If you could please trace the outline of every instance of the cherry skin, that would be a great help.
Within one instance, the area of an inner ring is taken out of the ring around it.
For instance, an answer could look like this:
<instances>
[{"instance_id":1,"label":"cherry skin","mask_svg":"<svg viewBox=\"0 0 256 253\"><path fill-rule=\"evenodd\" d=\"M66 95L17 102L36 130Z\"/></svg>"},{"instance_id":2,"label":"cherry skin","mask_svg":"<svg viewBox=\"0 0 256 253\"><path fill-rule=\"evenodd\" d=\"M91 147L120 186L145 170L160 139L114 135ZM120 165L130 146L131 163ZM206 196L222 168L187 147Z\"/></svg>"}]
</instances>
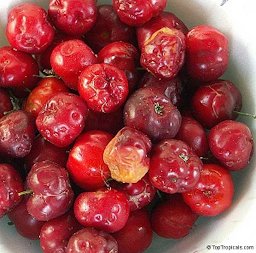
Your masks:
<instances>
[{"instance_id":1,"label":"cherry skin","mask_svg":"<svg viewBox=\"0 0 256 253\"><path fill-rule=\"evenodd\" d=\"M13 111L8 114L4 116L0 119L0 140L1 138L0 147L0 154L8 155L9 156L15 158L25 157L31 150L33 141L35 137L35 133L36 129L35 127L34 120L30 114L22 110L16 110L18 111Z\"/></svg>"},{"instance_id":2,"label":"cherry skin","mask_svg":"<svg viewBox=\"0 0 256 253\"><path fill-rule=\"evenodd\" d=\"M204 25L200 25L191 29L187 35L186 40L186 68L189 75L193 78L204 82L213 81L219 78L226 70L228 65L229 55L229 46L227 37L222 33L215 28L210 26Z\"/></svg>"},{"instance_id":3,"label":"cherry skin","mask_svg":"<svg viewBox=\"0 0 256 253\"><path fill-rule=\"evenodd\" d=\"M0 118L5 115L5 114L13 109L13 107L10 96L9 95L7 90L3 88L0 88Z\"/></svg>"},{"instance_id":4,"label":"cherry skin","mask_svg":"<svg viewBox=\"0 0 256 253\"><path fill-rule=\"evenodd\" d=\"M27 198L23 198L23 200L8 213L8 218L9 218L11 222L13 222L18 233L22 236L31 240L38 240L39 238L40 233L41 229L45 222L36 220L35 218L28 213L26 204L27 202Z\"/></svg>"},{"instance_id":5,"label":"cherry skin","mask_svg":"<svg viewBox=\"0 0 256 253\"><path fill-rule=\"evenodd\" d=\"M94 227L103 231L112 233L117 231L123 228L127 221L130 213L129 204L126 196L123 192L113 189L105 189L92 192L84 192L78 195L75 201L74 206L74 213L76 218L83 226L88 227Z\"/></svg>"},{"instance_id":6,"label":"cherry skin","mask_svg":"<svg viewBox=\"0 0 256 253\"><path fill-rule=\"evenodd\" d=\"M97 15L96 1L94 0L85 1L81 0L51 0L49 4L48 13L50 19L54 26L63 32L72 35L81 36L91 29L96 21Z\"/></svg>"},{"instance_id":7,"label":"cherry skin","mask_svg":"<svg viewBox=\"0 0 256 253\"><path fill-rule=\"evenodd\" d=\"M208 138L209 140L209 146L212 153L219 161L223 165L228 169L235 171L245 168L249 162L253 151L253 137L251 131L248 126L243 123L232 120L226 120L221 122L215 126L210 130Z\"/></svg>"},{"instance_id":8,"label":"cherry skin","mask_svg":"<svg viewBox=\"0 0 256 253\"><path fill-rule=\"evenodd\" d=\"M176 135L179 129L181 122L181 116L179 110L173 105L168 97L164 95L161 89L157 89L153 87L145 87L137 90L130 96L126 102L123 112L124 112L124 122L126 126L138 129L149 136L153 142L158 141L163 139L172 138Z\"/></svg>"},{"instance_id":9,"label":"cherry skin","mask_svg":"<svg viewBox=\"0 0 256 253\"><path fill-rule=\"evenodd\" d=\"M58 79L54 77L44 77L30 93L27 98L23 109L28 112L32 114L35 117L37 117L39 113L42 109L43 107L50 98L59 92L68 92L68 88L67 87L61 79Z\"/></svg>"},{"instance_id":10,"label":"cherry skin","mask_svg":"<svg viewBox=\"0 0 256 253\"><path fill-rule=\"evenodd\" d=\"M127 77L129 86L129 90L130 92L135 89L134 88L137 83L138 79L138 73L136 69L138 65L139 59L139 53L136 47L129 43L120 41L118 42L114 42L110 43L100 50L98 54L98 59L99 63L104 63L112 65L124 71Z\"/></svg>"},{"instance_id":11,"label":"cherry skin","mask_svg":"<svg viewBox=\"0 0 256 253\"><path fill-rule=\"evenodd\" d=\"M22 88L26 88L30 89L35 86L39 79L39 68L37 63L35 59L30 55L24 52L18 51L9 46L4 47L0 48L0 87Z\"/></svg>"},{"instance_id":12,"label":"cherry skin","mask_svg":"<svg viewBox=\"0 0 256 253\"><path fill-rule=\"evenodd\" d=\"M79 77L78 86L78 91L80 95L86 102L89 108L94 111L98 112L109 113L114 111L121 107L124 103L128 95L128 81L125 72L109 64L102 63L100 64L96 64L89 66L83 70Z\"/></svg>"},{"instance_id":13,"label":"cherry skin","mask_svg":"<svg viewBox=\"0 0 256 253\"><path fill-rule=\"evenodd\" d=\"M138 210L131 213L127 222L125 226L120 230L115 233L112 234L115 239L117 240L118 246L118 252L121 253L137 253L144 252L151 244L153 237L153 233L150 222L149 217L149 215L146 209L140 209L142 210Z\"/></svg>"},{"instance_id":14,"label":"cherry skin","mask_svg":"<svg viewBox=\"0 0 256 253\"><path fill-rule=\"evenodd\" d=\"M147 40L152 36L152 34L164 27L170 28L174 28L180 30L185 34L187 34L189 30L186 26L176 15L172 13L167 11L163 11L157 16L153 18L152 19L141 26L137 27L136 30L137 37L138 43L139 48L143 48L142 47Z\"/></svg>"},{"instance_id":15,"label":"cherry skin","mask_svg":"<svg viewBox=\"0 0 256 253\"><path fill-rule=\"evenodd\" d=\"M126 195L128 199L131 211L135 211L136 210L141 209L151 203L151 202L154 198L156 193L156 189L151 183L149 179L148 174L146 174L143 178L136 183L122 183L114 181L110 181L110 186L114 188L124 192Z\"/></svg>"},{"instance_id":16,"label":"cherry skin","mask_svg":"<svg viewBox=\"0 0 256 253\"><path fill-rule=\"evenodd\" d=\"M105 186L107 180L110 176L110 172L108 166L104 163L103 158L103 153L107 145L113 136L106 132L98 130L94 130L83 133L76 140L72 148L69 153L67 164L67 168L70 175L73 181L77 185L83 189L88 191L92 191L96 190Z\"/></svg>"},{"instance_id":17,"label":"cherry skin","mask_svg":"<svg viewBox=\"0 0 256 253\"><path fill-rule=\"evenodd\" d=\"M185 202L189 205L192 210L199 215L206 216L215 216L223 212L229 208L232 202L234 191L234 186L232 178L229 172L224 168L216 164L204 164L201 174L200 178L195 188L182 194Z\"/></svg>"},{"instance_id":18,"label":"cherry skin","mask_svg":"<svg viewBox=\"0 0 256 253\"><path fill-rule=\"evenodd\" d=\"M90 47L81 40L77 39L69 39L71 40L64 41L56 46L52 51L50 58L50 62L53 70L57 75L61 77L68 87L77 91L78 77L84 68L93 64L97 64L97 60L96 56Z\"/></svg>"},{"instance_id":19,"label":"cherry skin","mask_svg":"<svg viewBox=\"0 0 256 253\"><path fill-rule=\"evenodd\" d=\"M131 0L122 1L120 0L113 0L113 7L122 22L131 26L138 26L142 25L148 21L153 17L158 15L165 7L167 2L166 0L155 1L151 0L135 0L137 1Z\"/></svg>"},{"instance_id":20,"label":"cherry skin","mask_svg":"<svg viewBox=\"0 0 256 253\"><path fill-rule=\"evenodd\" d=\"M0 218L2 217L18 204L21 200L21 196L18 194L23 191L24 188L23 183L21 176L15 169L12 165L3 163L0 163Z\"/></svg>"},{"instance_id":21,"label":"cherry skin","mask_svg":"<svg viewBox=\"0 0 256 253\"><path fill-rule=\"evenodd\" d=\"M194 116L201 124L207 128L211 128L218 123L224 120L232 119L236 119L238 115L235 111L240 111L242 104L242 98L241 94L239 90L231 81L225 80L217 80L209 83L205 83L197 89L192 97L191 103L192 111Z\"/></svg>"},{"instance_id":22,"label":"cherry skin","mask_svg":"<svg viewBox=\"0 0 256 253\"><path fill-rule=\"evenodd\" d=\"M118 246L116 241L112 235L100 230L98 230L92 227L88 227L80 230L73 234L68 243L66 252L69 253L78 253L82 252L87 253L118 253Z\"/></svg>"},{"instance_id":23,"label":"cherry skin","mask_svg":"<svg viewBox=\"0 0 256 253\"><path fill-rule=\"evenodd\" d=\"M149 165L150 161L149 154L152 145L150 139L143 133L135 129L128 127L122 128L108 144L105 149L103 155L103 161L107 164L109 168L111 173L111 177L117 181L125 183L136 183L143 178L149 169Z\"/></svg>"},{"instance_id":24,"label":"cherry skin","mask_svg":"<svg viewBox=\"0 0 256 253\"><path fill-rule=\"evenodd\" d=\"M179 30L172 28L164 27L152 34L150 38L144 43L141 49L141 53L140 60L141 66L154 75L159 79L165 78L167 79L171 79L177 75L184 63L185 57L185 35Z\"/></svg>"},{"instance_id":25,"label":"cherry skin","mask_svg":"<svg viewBox=\"0 0 256 253\"><path fill-rule=\"evenodd\" d=\"M40 245L43 252L43 253L66 252L68 242L71 236L76 232L81 229L82 229L82 227L75 218L73 213L72 212L68 212L68 213L54 219L45 222L41 229L40 236Z\"/></svg>"},{"instance_id":26,"label":"cherry skin","mask_svg":"<svg viewBox=\"0 0 256 253\"><path fill-rule=\"evenodd\" d=\"M181 140L185 142L194 150L196 154L200 157L206 156L209 150L209 148L207 136L206 132L202 125L196 120L192 117L188 116L182 116L182 120L181 125L177 134L175 138Z\"/></svg>"},{"instance_id":27,"label":"cherry skin","mask_svg":"<svg viewBox=\"0 0 256 253\"><path fill-rule=\"evenodd\" d=\"M23 3L13 7L8 14L8 19L6 29L6 36L11 46L21 51L33 54L42 52L50 45L53 39L55 34L54 29L48 21L47 16L47 12L43 8L36 4L32 3Z\"/></svg>"},{"instance_id":28,"label":"cherry skin","mask_svg":"<svg viewBox=\"0 0 256 253\"><path fill-rule=\"evenodd\" d=\"M47 160L46 161L38 162L34 164L29 173L26 181L28 189L33 192L29 198L27 204L27 209L30 214L35 218L40 221L47 221L60 216L67 212L70 208L73 202L74 193L70 185L68 171L67 173L66 169L55 163Z\"/></svg>"},{"instance_id":29,"label":"cherry skin","mask_svg":"<svg viewBox=\"0 0 256 253\"><path fill-rule=\"evenodd\" d=\"M86 104L83 99L79 96L72 93L66 92L59 92L50 99L47 102L37 116L36 121L37 128L42 136L46 138L46 140L59 147L66 147L70 145L78 136L82 131L84 127L86 118L88 113L88 109Z\"/></svg>"},{"instance_id":30,"label":"cherry skin","mask_svg":"<svg viewBox=\"0 0 256 253\"><path fill-rule=\"evenodd\" d=\"M104 4L97 7L98 13L97 19L95 24L90 31L85 34L85 40L88 44L95 52L99 52L103 47L111 43L111 42L120 41L126 42L134 44L135 42L135 29L121 22L118 16L111 5Z\"/></svg>"},{"instance_id":31,"label":"cherry skin","mask_svg":"<svg viewBox=\"0 0 256 253\"><path fill-rule=\"evenodd\" d=\"M173 194L166 197L168 198L158 202L152 211L151 216L151 223L153 231L157 233L159 236L167 238L178 239L182 238L190 233L193 226L199 216L191 210L191 209L184 201L181 195L177 194Z\"/></svg>"},{"instance_id":32,"label":"cherry skin","mask_svg":"<svg viewBox=\"0 0 256 253\"><path fill-rule=\"evenodd\" d=\"M178 140L172 139L168 139L160 142L155 145L152 150L149 173L150 180L154 187L164 192L172 194L178 192L184 192L194 188L197 183L200 177L200 172L202 168L202 163L200 159L191 148L185 142Z\"/></svg>"}]
</instances>

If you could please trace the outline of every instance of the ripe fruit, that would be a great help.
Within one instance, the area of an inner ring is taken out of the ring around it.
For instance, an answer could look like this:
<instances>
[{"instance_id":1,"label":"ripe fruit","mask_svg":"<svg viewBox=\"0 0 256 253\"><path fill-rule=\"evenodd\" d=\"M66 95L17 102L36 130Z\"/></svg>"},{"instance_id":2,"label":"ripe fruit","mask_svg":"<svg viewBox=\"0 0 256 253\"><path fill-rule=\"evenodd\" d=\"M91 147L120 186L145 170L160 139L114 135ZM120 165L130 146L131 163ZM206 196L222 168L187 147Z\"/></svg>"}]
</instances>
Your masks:
<instances>
[{"instance_id":1,"label":"ripe fruit","mask_svg":"<svg viewBox=\"0 0 256 253\"><path fill-rule=\"evenodd\" d=\"M99 191L91 192L84 192L78 195L75 201L74 206L74 213L76 218L83 226L88 227L94 227L98 229L102 230L106 232L115 232L123 228L127 221L130 213L129 204L126 196L123 192L113 189L104 189Z\"/></svg>"},{"instance_id":2,"label":"ripe fruit","mask_svg":"<svg viewBox=\"0 0 256 253\"><path fill-rule=\"evenodd\" d=\"M189 191L182 193L184 200L190 207L193 211L199 215L206 216L215 216L223 212L228 208L229 208L232 202L234 191L234 187L232 178L229 172L224 168L216 164L204 164L202 169L200 178L195 188Z\"/></svg>"}]
</instances>

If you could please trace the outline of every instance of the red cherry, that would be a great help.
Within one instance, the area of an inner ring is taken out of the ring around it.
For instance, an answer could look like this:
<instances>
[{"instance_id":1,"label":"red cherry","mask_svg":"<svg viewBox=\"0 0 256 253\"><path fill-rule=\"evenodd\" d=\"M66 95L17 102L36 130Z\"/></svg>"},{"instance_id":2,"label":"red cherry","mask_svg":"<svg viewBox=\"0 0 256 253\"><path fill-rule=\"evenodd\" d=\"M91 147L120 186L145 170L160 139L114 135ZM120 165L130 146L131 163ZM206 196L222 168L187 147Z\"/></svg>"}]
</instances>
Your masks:
<instances>
[{"instance_id":1,"label":"red cherry","mask_svg":"<svg viewBox=\"0 0 256 253\"><path fill-rule=\"evenodd\" d=\"M22 3L12 8L8 14L8 19L6 29L6 36L11 46L21 51L34 54L35 53L39 53L45 50L51 43L54 37L54 29L48 21L47 16L47 12L43 8L36 4L32 3Z\"/></svg>"},{"instance_id":2,"label":"red cherry","mask_svg":"<svg viewBox=\"0 0 256 253\"><path fill-rule=\"evenodd\" d=\"M92 130L80 135L74 144L72 148L69 153L67 164L67 168L72 179L77 185L83 189L88 191L92 191L96 190L105 186L107 180L110 176L110 172L108 166L104 163L103 158L103 153L107 145L113 136L107 132L96 130Z\"/></svg>"},{"instance_id":3,"label":"red cherry","mask_svg":"<svg viewBox=\"0 0 256 253\"><path fill-rule=\"evenodd\" d=\"M224 168L216 164L204 164L201 174L200 178L196 186L188 192L182 193L184 200L190 207L194 212L200 215L205 216L215 216L223 212L230 207L233 198L234 190L234 186L232 178L229 172Z\"/></svg>"},{"instance_id":4,"label":"red cherry","mask_svg":"<svg viewBox=\"0 0 256 253\"><path fill-rule=\"evenodd\" d=\"M124 227L128 219L130 211L128 201L126 196L123 192L112 189L106 190L101 190L94 192L84 192L79 195L76 199L74 205L74 210L75 216L80 223L84 226L88 227L94 227L98 229L103 230L107 232L116 232Z\"/></svg>"}]
</instances>

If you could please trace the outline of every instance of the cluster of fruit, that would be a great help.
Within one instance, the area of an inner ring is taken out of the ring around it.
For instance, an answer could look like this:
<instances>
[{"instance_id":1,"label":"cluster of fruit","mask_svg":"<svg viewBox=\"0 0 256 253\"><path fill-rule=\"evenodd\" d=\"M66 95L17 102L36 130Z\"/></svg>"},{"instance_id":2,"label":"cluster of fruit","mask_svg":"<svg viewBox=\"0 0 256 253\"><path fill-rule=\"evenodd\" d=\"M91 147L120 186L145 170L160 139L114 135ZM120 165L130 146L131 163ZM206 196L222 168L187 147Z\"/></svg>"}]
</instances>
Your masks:
<instances>
[{"instance_id":1,"label":"cluster of fruit","mask_svg":"<svg viewBox=\"0 0 256 253\"><path fill-rule=\"evenodd\" d=\"M228 67L229 55L228 38L221 32L210 25L200 25L190 29L173 13L165 10L167 0L114 0L112 5L97 5L96 0L50 0L47 11L37 4L25 3L13 7L8 14L6 35L9 45L0 47L0 217L7 215L21 235L30 239L40 239L40 244L43 252L140 253L151 245L153 232L165 238L181 238L188 234L199 216L214 216L223 212L231 205L234 192L234 186L231 172L244 169L249 162L253 151L253 138L248 126L235 120L242 106L242 94L232 81L220 79Z\"/></svg>"}]
</instances>

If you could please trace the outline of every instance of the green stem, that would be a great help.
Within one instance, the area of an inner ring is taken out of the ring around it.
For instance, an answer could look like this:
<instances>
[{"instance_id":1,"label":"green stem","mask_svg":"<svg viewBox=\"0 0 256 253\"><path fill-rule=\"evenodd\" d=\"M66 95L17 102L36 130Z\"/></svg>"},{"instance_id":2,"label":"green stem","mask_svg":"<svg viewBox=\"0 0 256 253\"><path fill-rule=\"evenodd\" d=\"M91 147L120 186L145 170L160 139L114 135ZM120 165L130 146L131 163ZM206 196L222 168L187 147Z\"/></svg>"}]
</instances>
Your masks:
<instances>
[{"instance_id":1,"label":"green stem","mask_svg":"<svg viewBox=\"0 0 256 253\"><path fill-rule=\"evenodd\" d=\"M256 119L256 115L254 114L247 113L239 111L232 111L235 113L242 116L253 117L251 118Z\"/></svg>"},{"instance_id":2,"label":"green stem","mask_svg":"<svg viewBox=\"0 0 256 253\"><path fill-rule=\"evenodd\" d=\"M18 193L19 196L28 195L33 193L33 191L29 189Z\"/></svg>"}]
</instances>

